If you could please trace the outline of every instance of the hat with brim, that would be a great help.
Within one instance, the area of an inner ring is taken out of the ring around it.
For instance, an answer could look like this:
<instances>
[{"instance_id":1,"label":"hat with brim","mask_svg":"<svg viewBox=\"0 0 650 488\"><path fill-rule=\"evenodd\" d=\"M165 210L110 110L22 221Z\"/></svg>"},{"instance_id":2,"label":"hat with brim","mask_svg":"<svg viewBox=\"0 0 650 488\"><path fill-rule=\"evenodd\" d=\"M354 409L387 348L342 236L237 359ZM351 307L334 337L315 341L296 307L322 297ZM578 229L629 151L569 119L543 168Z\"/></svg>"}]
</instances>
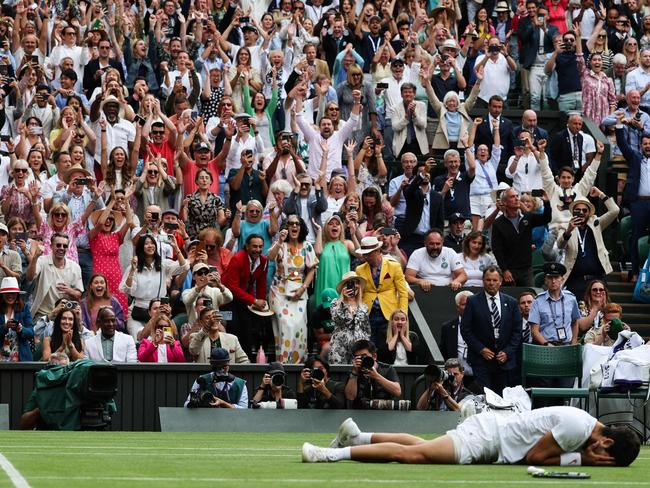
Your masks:
<instances>
[{"instance_id":1,"label":"hat with brim","mask_svg":"<svg viewBox=\"0 0 650 488\"><path fill-rule=\"evenodd\" d=\"M125 112L124 106L121 103L118 99L118 98L113 95L109 95L103 100L102 101L100 107L100 112L104 112L104 107L108 104L113 103L117 104L119 109L119 113L118 114L119 118L124 118Z\"/></svg>"},{"instance_id":2,"label":"hat with brim","mask_svg":"<svg viewBox=\"0 0 650 488\"><path fill-rule=\"evenodd\" d=\"M2 279L0 287L0 294L11 293L16 293L23 294L26 292L21 291L18 284L17 278L13 277L6 277Z\"/></svg>"},{"instance_id":3,"label":"hat with brim","mask_svg":"<svg viewBox=\"0 0 650 488\"><path fill-rule=\"evenodd\" d=\"M574 199L572 203L569 206L569 210L572 214L573 213L574 207L579 204L581 204L586 205L589 209L589 216L591 216L595 214L595 208L594 206L587 198L583 197L579 197Z\"/></svg>"},{"instance_id":4,"label":"hat with brim","mask_svg":"<svg viewBox=\"0 0 650 488\"><path fill-rule=\"evenodd\" d=\"M373 15L368 19L368 23L369 23L376 20L377 21L381 22L382 20L382 18L378 15Z\"/></svg>"},{"instance_id":5,"label":"hat with brim","mask_svg":"<svg viewBox=\"0 0 650 488\"><path fill-rule=\"evenodd\" d=\"M254 308L253 308L252 304L247 307L251 312L259 316L266 317L268 317L274 315L274 313L269 307L267 303L264 308L266 309L261 310Z\"/></svg>"},{"instance_id":6,"label":"hat with brim","mask_svg":"<svg viewBox=\"0 0 650 488\"><path fill-rule=\"evenodd\" d=\"M563 264L555 262L545 263L543 267L543 272L545 276L564 276L567 272L566 268Z\"/></svg>"},{"instance_id":7,"label":"hat with brim","mask_svg":"<svg viewBox=\"0 0 650 488\"><path fill-rule=\"evenodd\" d=\"M5 232L8 236L9 232L7 227L4 223L0 222L0 232Z\"/></svg>"},{"instance_id":8,"label":"hat with brim","mask_svg":"<svg viewBox=\"0 0 650 488\"><path fill-rule=\"evenodd\" d=\"M192 269L192 273L195 274L199 271L203 269L208 269L209 271L209 265L205 264L207 263L200 262L196 264L195 264L193 268Z\"/></svg>"},{"instance_id":9,"label":"hat with brim","mask_svg":"<svg viewBox=\"0 0 650 488\"><path fill-rule=\"evenodd\" d=\"M496 201L497 199L498 194L503 191L507 190L511 188L511 186L504 182L500 182L496 188L496 189L492 190L490 195L493 201Z\"/></svg>"},{"instance_id":10,"label":"hat with brim","mask_svg":"<svg viewBox=\"0 0 650 488\"><path fill-rule=\"evenodd\" d=\"M499 13L500 12L510 12L510 9L507 2L505 1L499 1L496 6L495 11L495 12Z\"/></svg>"},{"instance_id":11,"label":"hat with brim","mask_svg":"<svg viewBox=\"0 0 650 488\"><path fill-rule=\"evenodd\" d=\"M365 286L366 280L362 277L360 277L355 271L351 271L344 274L340 282L336 286L336 291L340 294L343 288L347 282L354 280L359 281L362 291Z\"/></svg>"},{"instance_id":12,"label":"hat with brim","mask_svg":"<svg viewBox=\"0 0 650 488\"><path fill-rule=\"evenodd\" d=\"M71 176L76 173L82 175L85 177L92 177L91 173L86 169L78 164L73 166L62 174L60 178L64 183L69 184Z\"/></svg>"},{"instance_id":13,"label":"hat with brim","mask_svg":"<svg viewBox=\"0 0 650 488\"><path fill-rule=\"evenodd\" d=\"M110 215L115 221L115 229L120 228L123 221L124 221L124 217L121 212L113 210ZM104 211L104 209L93 211L90 217L93 227L96 227L98 224L99 218Z\"/></svg>"},{"instance_id":14,"label":"hat with brim","mask_svg":"<svg viewBox=\"0 0 650 488\"><path fill-rule=\"evenodd\" d=\"M453 213L449 218L449 222L450 224L455 223L461 221L466 221L467 219L465 216L459 213Z\"/></svg>"},{"instance_id":15,"label":"hat with brim","mask_svg":"<svg viewBox=\"0 0 650 488\"><path fill-rule=\"evenodd\" d=\"M225 348L217 347L212 350L210 356L210 363L219 364L228 364L230 360L230 354Z\"/></svg>"},{"instance_id":16,"label":"hat with brim","mask_svg":"<svg viewBox=\"0 0 650 488\"><path fill-rule=\"evenodd\" d=\"M446 39L443 43L441 47L441 49L453 49L457 51L461 50L460 49L460 48L454 39Z\"/></svg>"},{"instance_id":17,"label":"hat with brim","mask_svg":"<svg viewBox=\"0 0 650 488\"><path fill-rule=\"evenodd\" d=\"M356 249L356 254L368 254L382 247L382 243L374 236L369 236L362 239L360 244L360 248Z\"/></svg>"},{"instance_id":18,"label":"hat with brim","mask_svg":"<svg viewBox=\"0 0 650 488\"><path fill-rule=\"evenodd\" d=\"M257 33L259 33L257 28L253 25L248 24L241 27L242 31L251 31Z\"/></svg>"},{"instance_id":19,"label":"hat with brim","mask_svg":"<svg viewBox=\"0 0 650 488\"><path fill-rule=\"evenodd\" d=\"M286 373L283 366L280 362L272 362L267 366L266 371L269 375L280 374L286 374Z\"/></svg>"}]
</instances>

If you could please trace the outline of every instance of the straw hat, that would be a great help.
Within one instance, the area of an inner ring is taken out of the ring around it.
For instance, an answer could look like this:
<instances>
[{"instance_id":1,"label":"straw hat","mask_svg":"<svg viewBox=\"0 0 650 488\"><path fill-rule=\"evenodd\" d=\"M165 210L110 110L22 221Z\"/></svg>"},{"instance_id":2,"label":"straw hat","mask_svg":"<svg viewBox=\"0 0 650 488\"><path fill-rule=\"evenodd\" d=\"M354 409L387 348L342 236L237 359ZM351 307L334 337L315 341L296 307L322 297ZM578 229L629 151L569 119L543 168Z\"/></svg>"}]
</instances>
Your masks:
<instances>
[{"instance_id":1,"label":"straw hat","mask_svg":"<svg viewBox=\"0 0 650 488\"><path fill-rule=\"evenodd\" d=\"M336 285L336 289L339 294L341 293L343 288L348 281L354 280L359 281L362 289L365 287L366 281L363 277L360 277L357 273L353 271L348 271L350 272L345 273L342 278L340 282Z\"/></svg>"}]
</instances>

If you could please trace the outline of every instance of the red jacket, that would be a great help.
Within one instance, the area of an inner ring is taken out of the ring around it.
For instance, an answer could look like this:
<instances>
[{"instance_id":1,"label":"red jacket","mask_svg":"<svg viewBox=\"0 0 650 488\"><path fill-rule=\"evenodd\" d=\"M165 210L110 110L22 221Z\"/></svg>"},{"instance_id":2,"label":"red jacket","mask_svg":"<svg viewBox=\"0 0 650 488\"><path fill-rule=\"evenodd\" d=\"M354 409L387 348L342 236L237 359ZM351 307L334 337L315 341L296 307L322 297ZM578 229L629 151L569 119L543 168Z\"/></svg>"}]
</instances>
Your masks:
<instances>
[{"instance_id":1,"label":"red jacket","mask_svg":"<svg viewBox=\"0 0 650 488\"><path fill-rule=\"evenodd\" d=\"M251 274L250 269L250 260L246 250L241 250L232 256L225 273L222 278L223 284L232 292L234 299L242 302L247 305L251 305L257 299L266 299L267 265L268 259L264 256L260 256L260 265L256 268L255 272Z\"/></svg>"}]
</instances>

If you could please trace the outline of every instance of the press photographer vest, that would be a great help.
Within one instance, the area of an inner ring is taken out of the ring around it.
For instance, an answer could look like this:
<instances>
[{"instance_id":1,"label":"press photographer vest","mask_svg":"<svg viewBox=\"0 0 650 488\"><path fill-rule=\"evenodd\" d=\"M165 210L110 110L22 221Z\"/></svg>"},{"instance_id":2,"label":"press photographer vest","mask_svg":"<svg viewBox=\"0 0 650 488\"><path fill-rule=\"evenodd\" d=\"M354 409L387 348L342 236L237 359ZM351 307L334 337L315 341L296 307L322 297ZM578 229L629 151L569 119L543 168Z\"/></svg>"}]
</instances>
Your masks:
<instances>
[{"instance_id":1,"label":"press photographer vest","mask_svg":"<svg viewBox=\"0 0 650 488\"><path fill-rule=\"evenodd\" d=\"M242 391L246 384L245 380L234 376L234 381L228 383L229 387L225 387L229 398L228 402L232 404L238 404L241 397ZM216 398L220 392L215 389L213 379L213 373L208 373L201 376L209 386L209 390Z\"/></svg>"}]
</instances>

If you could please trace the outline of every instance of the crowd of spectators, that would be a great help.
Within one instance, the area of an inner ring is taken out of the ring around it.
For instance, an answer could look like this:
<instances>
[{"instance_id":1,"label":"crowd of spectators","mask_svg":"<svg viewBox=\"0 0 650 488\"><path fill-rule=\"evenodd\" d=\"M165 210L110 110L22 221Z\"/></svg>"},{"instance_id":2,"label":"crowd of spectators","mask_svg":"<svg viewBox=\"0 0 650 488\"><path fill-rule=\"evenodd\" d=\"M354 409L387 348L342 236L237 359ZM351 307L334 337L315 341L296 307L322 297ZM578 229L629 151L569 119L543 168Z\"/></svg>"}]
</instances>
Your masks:
<instances>
[{"instance_id":1,"label":"crowd of spectators","mask_svg":"<svg viewBox=\"0 0 650 488\"><path fill-rule=\"evenodd\" d=\"M462 385L499 389L517 383L521 341L553 346L584 341L608 345L609 321L624 312L607 298L606 275L614 271L602 233L624 215L631 215L630 280L635 281L644 259L636 245L650 224L650 8L636 0L594 4L592 0L461 2L454 0L271 0L88 0L32 3L19 0L2 4L0 23L0 279L0 360L12 361L48 360L53 353L108 362L209 362L216 349L226 349L230 363L308 364L306 370L323 369L324 379L302 374L297 403L341 405L344 397L359 407L366 388L396 399L402 392L392 365L417 364L418 336L409 329L408 308L415 289L484 287L477 296L455 295L460 318L445 325L441 346L454 379L451 403L440 385L432 385L420 406L455 409ZM536 285L532 262L539 256L545 262L543 295L507 296L500 287ZM618 185L608 190L595 186L602 158L616 165ZM553 110L567 124L552 134L537 124L539 110ZM329 364L353 364L353 372L344 387L328 381ZM267 380L250 398L274 398ZM525 109L518 121L504 117L507 108ZM583 131L586 120L609 139ZM376 366L362 367L363 357L372 357Z\"/></svg>"}]
</instances>

